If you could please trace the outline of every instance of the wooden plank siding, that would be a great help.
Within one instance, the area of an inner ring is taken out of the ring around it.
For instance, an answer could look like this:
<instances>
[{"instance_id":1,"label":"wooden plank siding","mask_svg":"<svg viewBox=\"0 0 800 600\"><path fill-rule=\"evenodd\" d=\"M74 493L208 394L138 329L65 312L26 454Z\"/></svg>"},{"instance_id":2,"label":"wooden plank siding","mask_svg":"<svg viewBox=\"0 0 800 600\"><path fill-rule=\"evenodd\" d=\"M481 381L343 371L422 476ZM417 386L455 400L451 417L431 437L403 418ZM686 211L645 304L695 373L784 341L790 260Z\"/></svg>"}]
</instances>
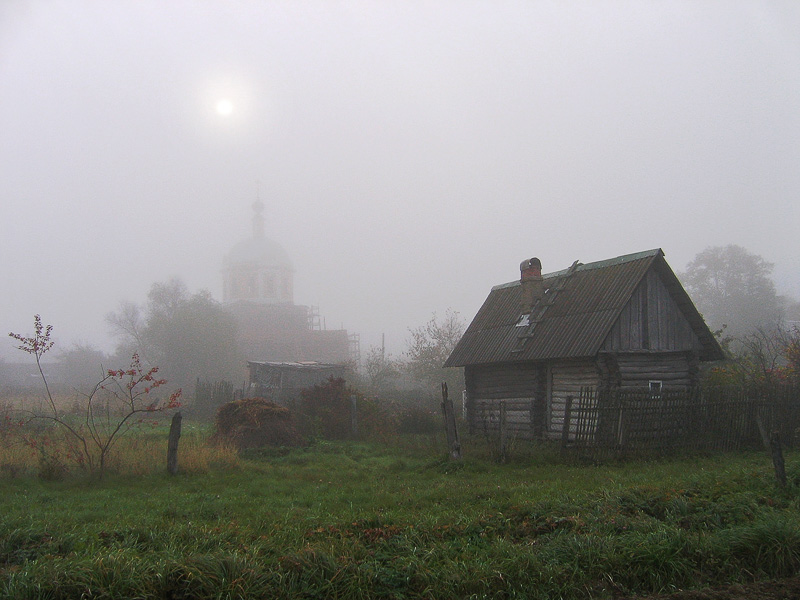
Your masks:
<instances>
[{"instance_id":1,"label":"wooden plank siding","mask_svg":"<svg viewBox=\"0 0 800 600\"><path fill-rule=\"evenodd\" d=\"M623 308L617 321L603 343L602 351L613 351L648 350L657 351L687 351L698 350L701 344L691 325L673 299L658 274L651 269L637 287Z\"/></svg>"}]
</instances>

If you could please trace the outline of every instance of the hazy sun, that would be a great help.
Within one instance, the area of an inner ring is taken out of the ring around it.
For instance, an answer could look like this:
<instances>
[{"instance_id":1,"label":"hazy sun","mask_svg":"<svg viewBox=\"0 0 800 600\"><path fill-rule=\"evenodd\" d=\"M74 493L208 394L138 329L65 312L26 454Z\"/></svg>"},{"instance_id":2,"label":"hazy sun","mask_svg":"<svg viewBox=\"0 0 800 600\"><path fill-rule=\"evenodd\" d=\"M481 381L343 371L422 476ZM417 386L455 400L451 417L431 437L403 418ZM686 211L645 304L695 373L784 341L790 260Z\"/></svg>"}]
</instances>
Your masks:
<instances>
[{"instance_id":1,"label":"hazy sun","mask_svg":"<svg viewBox=\"0 0 800 600\"><path fill-rule=\"evenodd\" d=\"M234 108L232 102L227 99L222 99L217 102L216 106L216 110L219 115L225 117L230 116L232 113Z\"/></svg>"}]
</instances>

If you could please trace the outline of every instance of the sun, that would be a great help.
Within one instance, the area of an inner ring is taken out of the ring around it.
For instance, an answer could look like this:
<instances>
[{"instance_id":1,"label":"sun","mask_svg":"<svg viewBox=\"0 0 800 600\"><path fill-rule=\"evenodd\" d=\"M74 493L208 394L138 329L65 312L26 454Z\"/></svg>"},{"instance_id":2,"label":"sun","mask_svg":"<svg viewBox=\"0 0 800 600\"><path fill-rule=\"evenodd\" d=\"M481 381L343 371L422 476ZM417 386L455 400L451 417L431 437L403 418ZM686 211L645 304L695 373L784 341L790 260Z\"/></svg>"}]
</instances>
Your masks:
<instances>
[{"instance_id":1,"label":"sun","mask_svg":"<svg viewBox=\"0 0 800 600\"><path fill-rule=\"evenodd\" d=\"M216 111L221 117L226 117L230 116L233 112L234 108L233 104L230 100L226 99L220 99L216 105Z\"/></svg>"}]
</instances>

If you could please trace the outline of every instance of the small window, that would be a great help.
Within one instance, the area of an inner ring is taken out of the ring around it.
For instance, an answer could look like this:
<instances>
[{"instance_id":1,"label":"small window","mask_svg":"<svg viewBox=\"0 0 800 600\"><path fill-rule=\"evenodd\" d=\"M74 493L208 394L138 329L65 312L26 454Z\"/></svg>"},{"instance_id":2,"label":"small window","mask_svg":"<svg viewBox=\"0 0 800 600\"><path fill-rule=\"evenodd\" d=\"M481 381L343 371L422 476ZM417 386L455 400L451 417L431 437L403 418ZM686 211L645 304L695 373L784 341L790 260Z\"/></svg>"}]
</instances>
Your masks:
<instances>
[{"instance_id":1,"label":"small window","mask_svg":"<svg viewBox=\"0 0 800 600\"><path fill-rule=\"evenodd\" d=\"M528 314L525 314L521 315L517 323L516 322L516 327L525 327L529 326L530 322L530 315Z\"/></svg>"},{"instance_id":2,"label":"small window","mask_svg":"<svg viewBox=\"0 0 800 600\"><path fill-rule=\"evenodd\" d=\"M662 389L662 380L649 380L649 391L651 396L657 396L661 395Z\"/></svg>"}]
</instances>

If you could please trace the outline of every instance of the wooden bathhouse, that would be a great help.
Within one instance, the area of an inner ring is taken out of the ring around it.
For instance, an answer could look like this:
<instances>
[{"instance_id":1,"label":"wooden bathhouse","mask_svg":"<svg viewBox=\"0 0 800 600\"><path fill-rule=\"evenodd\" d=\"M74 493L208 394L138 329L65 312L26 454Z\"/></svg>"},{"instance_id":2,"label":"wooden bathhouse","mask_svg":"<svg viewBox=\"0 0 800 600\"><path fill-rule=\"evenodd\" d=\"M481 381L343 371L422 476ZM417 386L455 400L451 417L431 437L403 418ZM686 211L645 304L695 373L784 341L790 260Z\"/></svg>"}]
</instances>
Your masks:
<instances>
[{"instance_id":1,"label":"wooden bathhouse","mask_svg":"<svg viewBox=\"0 0 800 600\"><path fill-rule=\"evenodd\" d=\"M641 389L654 396L670 390L688 390L698 383L700 362L723 359L722 349L666 261L662 250L657 249L586 264L575 262L570 268L542 276L540 260L534 258L522 262L520 280L494 287L444 366L465 368L467 418L472 431L486 425L485 419L497 420L497 407L503 402L510 425L522 437L555 437L560 435L568 396L572 404L586 388L605 391Z\"/></svg>"}]
</instances>

